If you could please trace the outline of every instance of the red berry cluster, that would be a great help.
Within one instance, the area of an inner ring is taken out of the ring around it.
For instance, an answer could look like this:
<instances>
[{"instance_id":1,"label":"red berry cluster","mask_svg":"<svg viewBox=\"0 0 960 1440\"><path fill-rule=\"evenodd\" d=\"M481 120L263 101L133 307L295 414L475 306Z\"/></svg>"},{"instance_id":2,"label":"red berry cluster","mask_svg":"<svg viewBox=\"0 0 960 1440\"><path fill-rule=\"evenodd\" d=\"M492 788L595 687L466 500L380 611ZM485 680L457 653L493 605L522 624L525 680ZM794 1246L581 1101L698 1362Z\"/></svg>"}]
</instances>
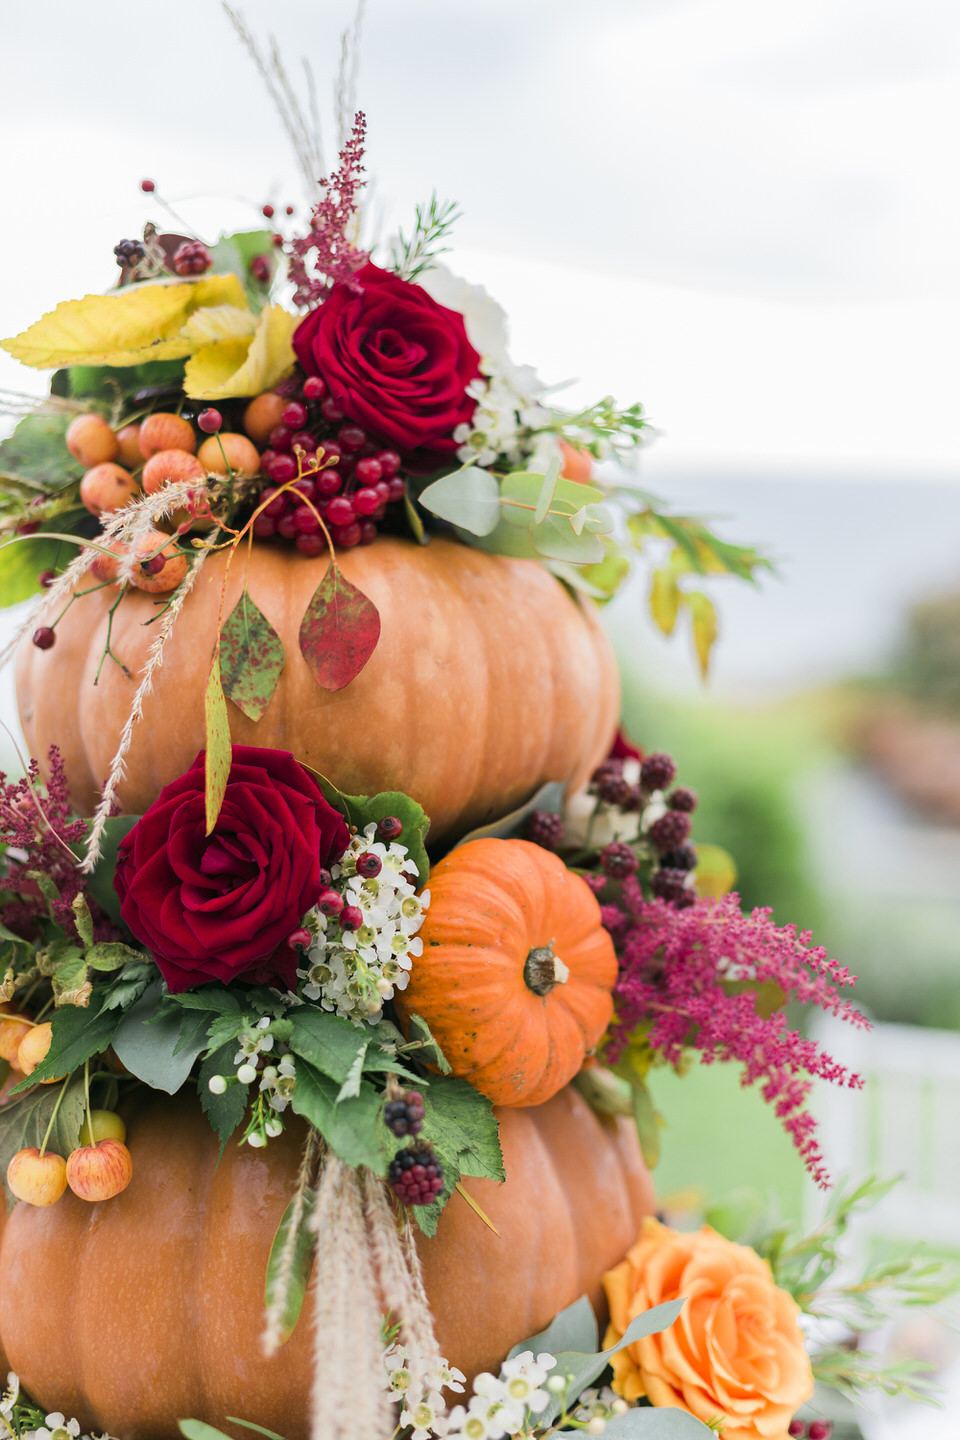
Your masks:
<instances>
[{"instance_id":1,"label":"red berry cluster","mask_svg":"<svg viewBox=\"0 0 960 1440\"><path fill-rule=\"evenodd\" d=\"M425 1113L422 1093L414 1091L406 1091L386 1103L384 1111L384 1122L389 1130L398 1137L408 1135L415 1136L422 1130Z\"/></svg>"},{"instance_id":2,"label":"red berry cluster","mask_svg":"<svg viewBox=\"0 0 960 1440\"><path fill-rule=\"evenodd\" d=\"M204 273L209 269L213 262L210 251L202 241L185 241L178 248L174 254L172 264L176 273L182 276L187 276Z\"/></svg>"},{"instance_id":3,"label":"red berry cluster","mask_svg":"<svg viewBox=\"0 0 960 1440\"><path fill-rule=\"evenodd\" d=\"M803 1420L795 1419L789 1424L788 1433L792 1440L804 1440L805 1436L809 1440L830 1440L833 1429L833 1422L827 1419L814 1420L807 1425Z\"/></svg>"},{"instance_id":4,"label":"red berry cluster","mask_svg":"<svg viewBox=\"0 0 960 1440\"><path fill-rule=\"evenodd\" d=\"M306 377L297 397L291 396L278 424L270 431L267 449L261 455L261 472L273 485L262 493L267 506L254 523L254 534L262 539L278 536L294 542L303 555L316 556L326 548L321 519L338 547L347 548L372 543L389 504L404 500L407 485L400 473L402 461L398 452L379 446L362 427L347 421L343 411L328 395L322 378ZM287 491L278 488L295 481Z\"/></svg>"},{"instance_id":5,"label":"red berry cluster","mask_svg":"<svg viewBox=\"0 0 960 1440\"><path fill-rule=\"evenodd\" d=\"M414 1146L398 1151L388 1169L388 1182L401 1202L407 1206L430 1204L443 1190L445 1181L442 1167L430 1145L419 1140Z\"/></svg>"}]
</instances>

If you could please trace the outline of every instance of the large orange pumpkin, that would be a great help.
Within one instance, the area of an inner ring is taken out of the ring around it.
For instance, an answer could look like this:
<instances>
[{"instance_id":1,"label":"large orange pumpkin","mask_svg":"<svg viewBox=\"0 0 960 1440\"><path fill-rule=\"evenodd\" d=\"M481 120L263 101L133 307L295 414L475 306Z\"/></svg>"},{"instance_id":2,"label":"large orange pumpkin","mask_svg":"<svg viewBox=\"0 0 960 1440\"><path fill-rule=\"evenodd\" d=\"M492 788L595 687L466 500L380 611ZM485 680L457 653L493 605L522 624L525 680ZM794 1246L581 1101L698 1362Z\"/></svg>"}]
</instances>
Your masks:
<instances>
[{"instance_id":1,"label":"large orange pumpkin","mask_svg":"<svg viewBox=\"0 0 960 1440\"><path fill-rule=\"evenodd\" d=\"M69 1194L46 1210L19 1204L6 1222L0 1242L0 1340L8 1363L42 1407L76 1415L86 1429L106 1430L123 1440L168 1440L188 1415L221 1426L231 1414L268 1427L293 1440L306 1440L311 1368L311 1300L292 1338L274 1359L265 1360L260 1349L265 1267L272 1238L293 1186L303 1134L297 1122L262 1152L230 1144L217 1165L217 1143L194 1098L145 1095L127 1132L135 1166L131 1187L111 1201L89 1205ZM512 1344L544 1327L556 1313L586 1291L600 1311L603 1305L601 1275L626 1253L654 1199L630 1124L597 1118L576 1091L567 1089L538 1109L510 1109L499 1114L507 1180L464 1182L501 1233L496 1237L458 1195L442 1215L436 1237L419 1245L441 1352L469 1375L497 1365Z\"/></svg>"},{"instance_id":2,"label":"large orange pumpkin","mask_svg":"<svg viewBox=\"0 0 960 1440\"><path fill-rule=\"evenodd\" d=\"M378 647L362 673L344 690L332 694L316 684L298 648L299 623L329 561L262 544L240 552L231 566L224 614L231 613L246 578L252 598L282 638L287 662L264 717L256 724L229 704L232 737L236 743L289 750L350 794L400 789L418 799L432 819L431 842L443 842L512 809L547 779L579 784L606 753L616 725L619 698L615 659L589 602L579 603L538 562L490 555L441 537L423 548L402 539L381 537L374 544L337 555L343 574L375 602L383 623ZM130 669L129 677L108 657L95 686L115 592L110 588L83 597L59 620L55 647L43 652L26 640L18 653L17 678L21 719L31 753L44 763L51 743L60 746L76 807L90 814L107 774L153 639L157 596L128 592L113 617L112 651ZM225 554L208 559L173 631L134 737L119 795L122 810L142 814L165 785L187 770L204 744L203 694L216 632Z\"/></svg>"},{"instance_id":3,"label":"large orange pumpkin","mask_svg":"<svg viewBox=\"0 0 960 1440\"><path fill-rule=\"evenodd\" d=\"M613 1014L612 989L618 972L611 935L602 926L599 903L587 884L552 853L525 840L477 839L453 851L430 872L430 906L420 932L424 948L396 1005L403 1021L413 1012L425 1018L452 1068L498 1105L536 1105L548 1100L573 1078L605 1030Z\"/></svg>"}]
</instances>

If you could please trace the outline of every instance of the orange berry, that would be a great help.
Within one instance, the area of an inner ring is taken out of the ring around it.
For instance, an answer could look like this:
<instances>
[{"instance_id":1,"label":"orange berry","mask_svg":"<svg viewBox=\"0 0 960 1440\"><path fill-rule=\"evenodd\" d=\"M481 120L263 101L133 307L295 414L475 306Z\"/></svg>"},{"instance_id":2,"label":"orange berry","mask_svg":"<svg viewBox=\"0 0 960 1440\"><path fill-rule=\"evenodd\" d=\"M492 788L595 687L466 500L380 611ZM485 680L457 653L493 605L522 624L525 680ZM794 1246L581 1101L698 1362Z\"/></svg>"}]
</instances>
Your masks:
<instances>
[{"instance_id":1,"label":"orange berry","mask_svg":"<svg viewBox=\"0 0 960 1440\"><path fill-rule=\"evenodd\" d=\"M140 428L139 445L142 456L146 459L163 450L177 449L186 451L192 454L196 452L196 438L191 424L181 416L164 412L156 412L144 420Z\"/></svg>"},{"instance_id":2,"label":"orange berry","mask_svg":"<svg viewBox=\"0 0 960 1440\"><path fill-rule=\"evenodd\" d=\"M87 471L81 482L80 491L81 501L90 512L97 516L123 508L140 494L140 488L133 476L121 466L112 462L99 464Z\"/></svg>"},{"instance_id":3,"label":"orange berry","mask_svg":"<svg viewBox=\"0 0 960 1440\"><path fill-rule=\"evenodd\" d=\"M91 1146L106 1138L124 1142L126 1138L126 1126L120 1115L113 1111L94 1109L84 1120L80 1128L79 1137L82 1146Z\"/></svg>"},{"instance_id":4,"label":"orange berry","mask_svg":"<svg viewBox=\"0 0 960 1440\"><path fill-rule=\"evenodd\" d=\"M140 564L135 564L130 582L139 589L151 593L165 593L175 588L186 575L188 567L188 557L180 552L164 532L152 530L138 540L134 548L138 561L161 555L165 562L162 568L153 573L144 570Z\"/></svg>"},{"instance_id":5,"label":"orange berry","mask_svg":"<svg viewBox=\"0 0 960 1440\"><path fill-rule=\"evenodd\" d=\"M26 1076L30 1076L48 1054L52 1037L52 1027L49 1021L32 1026L20 1043L17 1054L17 1068ZM57 1083L64 1077L51 1077L41 1083Z\"/></svg>"},{"instance_id":6,"label":"orange berry","mask_svg":"<svg viewBox=\"0 0 960 1440\"><path fill-rule=\"evenodd\" d=\"M7 1169L7 1184L17 1199L36 1206L45 1206L55 1203L64 1193L67 1183L67 1166L62 1156L49 1151L43 1154L35 1146L19 1150L12 1158Z\"/></svg>"},{"instance_id":7,"label":"orange berry","mask_svg":"<svg viewBox=\"0 0 960 1440\"><path fill-rule=\"evenodd\" d=\"M24 1017L12 1015L0 1021L0 1056L11 1065L15 1065L20 1044L28 1031L33 1028L33 1022Z\"/></svg>"},{"instance_id":8,"label":"orange berry","mask_svg":"<svg viewBox=\"0 0 960 1440\"><path fill-rule=\"evenodd\" d=\"M561 441L560 445L562 457L562 477L577 483L588 484L592 481L593 465L593 458L588 451Z\"/></svg>"},{"instance_id":9,"label":"orange berry","mask_svg":"<svg viewBox=\"0 0 960 1440\"><path fill-rule=\"evenodd\" d=\"M122 427L117 433L119 452L117 458L121 464L132 470L138 467L142 462L143 457L140 449L139 440L141 425L137 423L132 423Z\"/></svg>"},{"instance_id":10,"label":"orange berry","mask_svg":"<svg viewBox=\"0 0 960 1440\"><path fill-rule=\"evenodd\" d=\"M66 432L65 441L70 454L83 466L89 468L114 459L120 448L117 434L101 416L92 413L79 416L71 422Z\"/></svg>"},{"instance_id":11,"label":"orange berry","mask_svg":"<svg viewBox=\"0 0 960 1440\"><path fill-rule=\"evenodd\" d=\"M108 542L104 541L104 548L110 551L113 555L105 555L102 550L97 550L90 567L91 573L99 580L106 583L111 583L117 580L119 569L119 561L127 552L127 546L117 538Z\"/></svg>"},{"instance_id":12,"label":"orange berry","mask_svg":"<svg viewBox=\"0 0 960 1440\"><path fill-rule=\"evenodd\" d=\"M206 473L201 462L193 453L180 449L161 450L146 461L141 478L145 494L154 494L169 484L181 481L202 479Z\"/></svg>"},{"instance_id":13,"label":"orange berry","mask_svg":"<svg viewBox=\"0 0 960 1440\"><path fill-rule=\"evenodd\" d=\"M91 1203L111 1199L128 1187L133 1175L132 1157L125 1144L114 1138L105 1138L92 1145L82 1146L71 1153L66 1162L66 1182L78 1197Z\"/></svg>"},{"instance_id":14,"label":"orange berry","mask_svg":"<svg viewBox=\"0 0 960 1440\"><path fill-rule=\"evenodd\" d=\"M243 421L244 430L259 447L265 447L271 430L282 422L282 415L289 401L274 391L267 391L260 394L250 401L244 412Z\"/></svg>"},{"instance_id":15,"label":"orange berry","mask_svg":"<svg viewBox=\"0 0 960 1440\"><path fill-rule=\"evenodd\" d=\"M226 475L228 464L233 473L251 476L259 474L260 457L256 448L247 437L235 433L225 432L208 438L201 446L198 452L198 458L206 471L219 475Z\"/></svg>"}]
</instances>

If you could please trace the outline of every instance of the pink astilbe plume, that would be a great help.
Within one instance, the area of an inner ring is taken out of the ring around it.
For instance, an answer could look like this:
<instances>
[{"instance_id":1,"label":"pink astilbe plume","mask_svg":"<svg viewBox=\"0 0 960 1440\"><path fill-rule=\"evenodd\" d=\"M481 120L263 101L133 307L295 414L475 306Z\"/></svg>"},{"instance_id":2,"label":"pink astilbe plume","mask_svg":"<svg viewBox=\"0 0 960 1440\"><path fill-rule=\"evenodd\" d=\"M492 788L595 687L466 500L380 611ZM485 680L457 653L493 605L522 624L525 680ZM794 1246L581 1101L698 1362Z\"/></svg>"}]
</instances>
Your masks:
<instances>
[{"instance_id":1,"label":"pink astilbe plume","mask_svg":"<svg viewBox=\"0 0 960 1440\"><path fill-rule=\"evenodd\" d=\"M840 993L856 979L794 926L776 927L767 908L743 915L735 893L716 900L702 899L684 910L657 899L646 901L635 878L624 881L622 895L625 907L603 906L603 920L614 939L620 958L620 975L615 992L616 1018L606 1047L607 1058L614 1063L639 1025L649 1026L646 1037L655 1053L669 1064L677 1064L688 1048L699 1050L702 1062L735 1061L743 1065L743 1085L760 1083L764 1099L773 1106L815 1181L825 1187L829 1182L816 1137L814 1119L804 1108L814 1077L857 1089L863 1081L825 1054L816 1042L789 1028L781 1007L768 1016L756 1013L756 988L768 981L789 1001L815 1005L859 1027L869 1023ZM749 981L751 989L729 994L730 982Z\"/></svg>"},{"instance_id":2,"label":"pink astilbe plume","mask_svg":"<svg viewBox=\"0 0 960 1440\"><path fill-rule=\"evenodd\" d=\"M84 891L83 879L70 846L85 839L85 822L72 818L64 765L58 748L52 745L49 754L49 778L45 790L40 787L37 762L31 761L28 776L12 783L0 772L0 843L5 849L0 876L0 891L5 892L4 923L15 932L30 939L50 913L72 939L76 937L72 905L76 896ZM51 878L58 892L49 907L29 872L37 872Z\"/></svg>"},{"instance_id":3,"label":"pink astilbe plume","mask_svg":"<svg viewBox=\"0 0 960 1440\"><path fill-rule=\"evenodd\" d=\"M369 260L369 253L358 250L349 238L358 203L358 192L365 186L363 161L365 136L365 115L358 111L355 116L352 132L339 156L339 166L329 178L320 179L319 184L324 193L312 214L308 234L290 241L289 274L296 288L294 298L299 305L313 305L323 298L330 286L338 281L346 282ZM310 263L313 274L308 273L307 258L315 251Z\"/></svg>"}]
</instances>

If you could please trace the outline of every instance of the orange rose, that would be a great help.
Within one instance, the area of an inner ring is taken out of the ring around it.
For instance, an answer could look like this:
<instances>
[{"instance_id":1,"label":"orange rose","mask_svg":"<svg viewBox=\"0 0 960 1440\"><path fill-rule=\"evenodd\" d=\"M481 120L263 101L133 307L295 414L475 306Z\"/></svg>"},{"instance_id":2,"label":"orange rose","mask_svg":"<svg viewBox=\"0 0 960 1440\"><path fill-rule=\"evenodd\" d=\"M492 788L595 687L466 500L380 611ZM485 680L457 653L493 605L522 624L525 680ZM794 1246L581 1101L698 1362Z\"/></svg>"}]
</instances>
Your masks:
<instances>
[{"instance_id":1,"label":"orange rose","mask_svg":"<svg viewBox=\"0 0 960 1440\"><path fill-rule=\"evenodd\" d=\"M613 1345L639 1314L666 1301L683 1298L687 1301L677 1321L668 1329L630 1345L613 1357L614 1389L629 1401L646 1395L653 1405L687 1410L705 1423L722 1416L724 1440L787 1440L789 1424L797 1409L813 1394L813 1378L793 1298L774 1284L769 1265L750 1249L727 1240L707 1225L694 1234L678 1233L648 1217L637 1242L623 1262L603 1276L612 1318L605 1344Z\"/></svg>"}]
</instances>

